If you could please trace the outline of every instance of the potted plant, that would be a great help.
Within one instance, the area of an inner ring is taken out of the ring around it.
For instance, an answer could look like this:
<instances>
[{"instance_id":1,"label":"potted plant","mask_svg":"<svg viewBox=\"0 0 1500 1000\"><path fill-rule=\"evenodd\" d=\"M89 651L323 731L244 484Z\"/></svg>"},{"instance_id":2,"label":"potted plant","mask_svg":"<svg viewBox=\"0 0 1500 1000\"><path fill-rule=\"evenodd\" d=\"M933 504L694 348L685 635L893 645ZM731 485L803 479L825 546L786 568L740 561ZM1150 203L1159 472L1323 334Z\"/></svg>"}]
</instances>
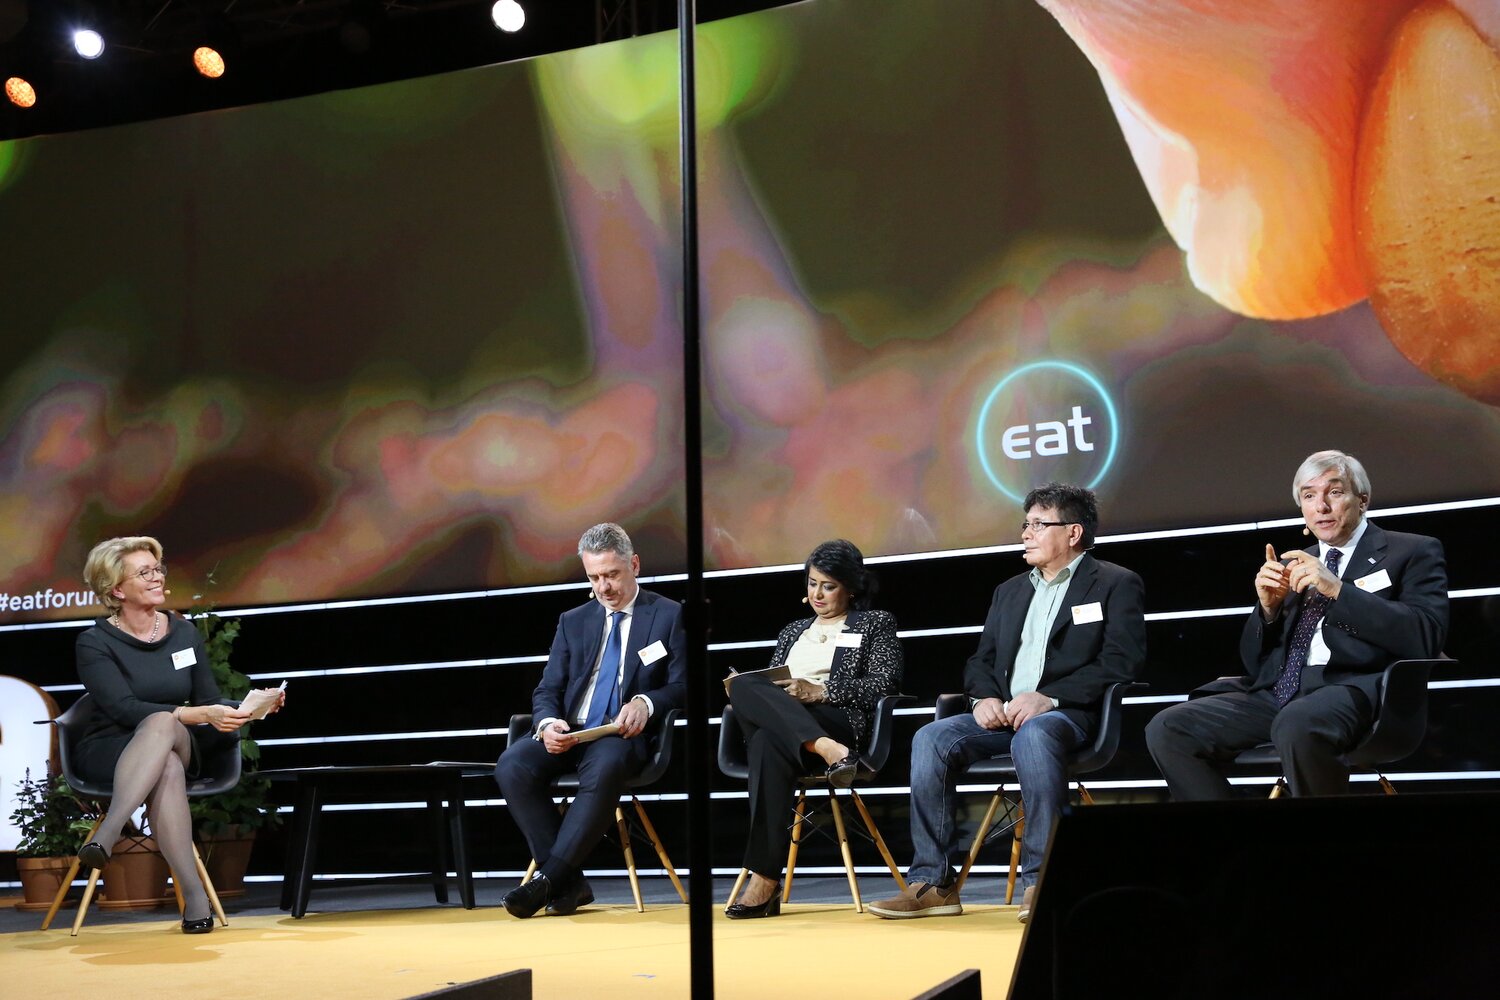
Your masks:
<instances>
[{"instance_id":1,"label":"potted plant","mask_svg":"<svg viewBox=\"0 0 1500 1000\"><path fill-rule=\"evenodd\" d=\"M196 797L189 801L206 867L220 897L240 895L257 831L278 825L282 819L270 804L271 781L254 773L260 761L260 748L250 736L250 724L241 729L242 778L236 787L218 795ZM211 606L197 606L192 613L192 620L202 635L213 675L223 697L242 700L251 690L250 678L230 666L230 652L241 627L239 621L227 621L213 613Z\"/></svg>"},{"instance_id":2,"label":"potted plant","mask_svg":"<svg viewBox=\"0 0 1500 1000\"><path fill-rule=\"evenodd\" d=\"M29 768L18 786L17 805L10 818L19 829L20 839L17 848L17 866L25 900L17 905L22 910L48 909L63 882L75 854L90 826L84 806L61 775L33 781Z\"/></svg>"}]
</instances>

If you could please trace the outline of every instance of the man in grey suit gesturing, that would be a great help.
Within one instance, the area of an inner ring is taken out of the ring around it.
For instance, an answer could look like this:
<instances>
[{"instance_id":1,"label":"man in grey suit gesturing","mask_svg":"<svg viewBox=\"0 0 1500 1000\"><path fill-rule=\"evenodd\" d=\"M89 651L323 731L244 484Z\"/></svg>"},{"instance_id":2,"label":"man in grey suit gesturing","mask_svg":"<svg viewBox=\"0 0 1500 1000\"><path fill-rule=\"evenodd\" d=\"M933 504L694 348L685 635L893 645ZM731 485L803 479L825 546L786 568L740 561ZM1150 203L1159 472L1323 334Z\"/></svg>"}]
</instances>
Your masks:
<instances>
[{"instance_id":1,"label":"man in grey suit gesturing","mask_svg":"<svg viewBox=\"0 0 1500 1000\"><path fill-rule=\"evenodd\" d=\"M1089 555L1098 521L1097 500L1089 489L1053 483L1030 492L1023 503L1022 544L1029 570L996 587L977 651L966 664L965 687L973 712L936 721L921 728L913 741L911 767L913 863L908 874L908 888L899 896L872 904L869 910L886 919L961 914L950 857L956 849L955 778L972 761L1010 753L1014 761L1026 813L1018 881L1023 890L1019 919L1028 919L1037 878L1051 829L1067 797L1066 754L1093 739L1108 686L1135 679L1145 663L1144 589L1139 575Z\"/></svg>"},{"instance_id":2,"label":"man in grey suit gesturing","mask_svg":"<svg viewBox=\"0 0 1500 1000\"><path fill-rule=\"evenodd\" d=\"M579 865L607 829L628 777L647 763L649 746L667 712L681 705L685 692L686 650L678 603L638 588L640 561L626 532L618 524L602 523L583 533L578 550L595 599L561 615L542 678L533 695L533 738L517 741L502 754L494 771L499 787L540 868L532 879L503 897L503 905L514 917L530 917L545 905L549 914L566 915L593 901L593 895ZM551 781L573 770L579 774L579 791L565 815L560 816L551 798ZM614 722L618 733L581 743L572 733Z\"/></svg>"},{"instance_id":3,"label":"man in grey suit gesturing","mask_svg":"<svg viewBox=\"0 0 1500 1000\"><path fill-rule=\"evenodd\" d=\"M1268 740L1278 747L1292 795L1329 795L1347 791L1349 771L1339 757L1372 727L1382 671L1395 659L1437 657L1445 640L1449 615L1445 561L1441 544L1433 537L1386 531L1365 518L1371 491L1370 479L1358 459L1338 451L1322 451L1305 458L1294 477L1291 490L1316 545L1278 554L1269 544L1254 581L1258 602L1245 623L1240 650L1246 675L1199 689L1212 695L1172 706L1154 717L1146 729L1148 746L1176 800L1228 799L1232 790L1218 763Z\"/></svg>"}]
</instances>

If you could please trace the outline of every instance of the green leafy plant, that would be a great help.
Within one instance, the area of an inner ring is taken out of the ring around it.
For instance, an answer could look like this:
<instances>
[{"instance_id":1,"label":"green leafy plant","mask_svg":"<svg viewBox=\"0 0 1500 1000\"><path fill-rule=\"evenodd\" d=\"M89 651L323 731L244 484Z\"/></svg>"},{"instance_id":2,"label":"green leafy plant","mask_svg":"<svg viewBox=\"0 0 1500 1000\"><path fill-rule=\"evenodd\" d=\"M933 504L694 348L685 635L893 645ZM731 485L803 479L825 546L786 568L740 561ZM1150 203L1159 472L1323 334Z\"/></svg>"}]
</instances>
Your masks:
<instances>
[{"instance_id":1,"label":"green leafy plant","mask_svg":"<svg viewBox=\"0 0 1500 1000\"><path fill-rule=\"evenodd\" d=\"M243 762L241 780L235 788L216 795L197 797L190 800L190 810L201 833L210 837L220 836L236 827L247 831L278 826L282 817L269 805L271 781L255 774L261 755L259 745L250 737L251 723L241 729L240 750ZM207 656L215 680L223 697L240 700L248 694L252 686L249 677L230 666L230 655L241 626L238 620L226 620L215 614L210 604L194 605L189 612L203 639Z\"/></svg>"},{"instance_id":2,"label":"green leafy plant","mask_svg":"<svg viewBox=\"0 0 1500 1000\"><path fill-rule=\"evenodd\" d=\"M16 807L9 818L17 827L20 835L17 856L40 858L73 856L92 826L93 812L73 791L62 775L34 780L28 768L23 780L17 783Z\"/></svg>"}]
</instances>

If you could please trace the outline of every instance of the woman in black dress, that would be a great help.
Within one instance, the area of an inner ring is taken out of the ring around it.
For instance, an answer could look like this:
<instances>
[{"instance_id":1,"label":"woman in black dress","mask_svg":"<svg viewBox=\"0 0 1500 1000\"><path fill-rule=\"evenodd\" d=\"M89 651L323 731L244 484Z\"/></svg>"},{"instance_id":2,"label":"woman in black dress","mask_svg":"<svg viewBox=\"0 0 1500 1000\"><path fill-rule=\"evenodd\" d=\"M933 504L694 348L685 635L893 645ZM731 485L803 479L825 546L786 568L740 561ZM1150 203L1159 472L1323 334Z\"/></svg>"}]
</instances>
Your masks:
<instances>
[{"instance_id":1,"label":"woman in black dress","mask_svg":"<svg viewBox=\"0 0 1500 1000\"><path fill-rule=\"evenodd\" d=\"M109 810L92 841L78 850L82 863L102 869L127 820L143 803L147 806L152 832L183 894L183 932L206 933L212 929L210 906L194 862L186 787L188 776L198 774L203 756L218 752L239 752L237 732L250 716L222 703L199 631L187 620L161 609L167 595L161 547L153 537L113 538L94 547L87 559L83 578L112 614L95 622L76 642L78 676L95 701L95 712L75 749L77 771L92 781L113 784Z\"/></svg>"},{"instance_id":2,"label":"woman in black dress","mask_svg":"<svg viewBox=\"0 0 1500 1000\"><path fill-rule=\"evenodd\" d=\"M823 766L830 785L846 788L853 782L880 698L897 690L903 673L903 657L893 614L868 609L875 583L857 547L843 539L821 543L804 563L805 599L816 616L791 623L781 632L770 664L789 666L791 679L773 682L753 673L738 678L730 685L730 702L746 738L749 767L750 831L743 864L752 874L740 898L725 911L732 920L779 914L780 878L790 843L788 816L798 778Z\"/></svg>"}]
</instances>

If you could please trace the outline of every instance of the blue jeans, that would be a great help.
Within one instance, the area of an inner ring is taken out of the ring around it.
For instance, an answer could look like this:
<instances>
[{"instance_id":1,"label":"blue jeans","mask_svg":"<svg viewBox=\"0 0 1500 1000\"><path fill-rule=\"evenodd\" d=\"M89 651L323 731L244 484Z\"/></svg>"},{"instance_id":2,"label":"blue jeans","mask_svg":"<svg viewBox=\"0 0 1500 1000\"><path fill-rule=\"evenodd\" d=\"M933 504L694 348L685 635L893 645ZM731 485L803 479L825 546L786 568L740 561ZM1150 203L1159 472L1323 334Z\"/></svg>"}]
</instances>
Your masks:
<instances>
[{"instance_id":1,"label":"blue jeans","mask_svg":"<svg viewBox=\"0 0 1500 1000\"><path fill-rule=\"evenodd\" d=\"M940 885L954 881L954 870L949 857L955 850L956 780L970 762L1010 753L1013 759L1024 802L1025 818L1018 883L1024 888L1036 882L1051 830L1067 800L1068 786L1064 755L1084 744L1088 734L1068 717L1058 712L1048 712L1024 722L1018 731L984 729L969 712L922 726L914 738L911 757L912 831L914 858L907 881Z\"/></svg>"}]
</instances>

